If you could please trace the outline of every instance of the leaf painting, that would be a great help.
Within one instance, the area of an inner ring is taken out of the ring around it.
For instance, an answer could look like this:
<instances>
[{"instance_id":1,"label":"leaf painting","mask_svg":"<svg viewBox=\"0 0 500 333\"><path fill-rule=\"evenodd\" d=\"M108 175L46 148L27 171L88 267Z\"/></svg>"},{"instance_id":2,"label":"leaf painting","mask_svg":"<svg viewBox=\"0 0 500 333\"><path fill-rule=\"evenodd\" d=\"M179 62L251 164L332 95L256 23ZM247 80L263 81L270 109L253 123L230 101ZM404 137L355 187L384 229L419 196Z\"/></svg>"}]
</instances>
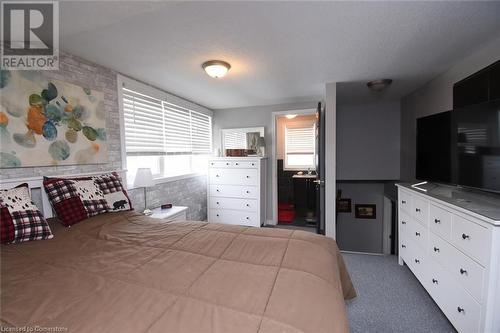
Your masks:
<instances>
[{"instance_id":1,"label":"leaf painting","mask_svg":"<svg viewBox=\"0 0 500 333\"><path fill-rule=\"evenodd\" d=\"M104 94L88 87L83 87L66 82L44 78L40 72L32 71L10 71L0 70L0 168L28 167L33 166L47 166L106 163L108 154L104 104Z\"/></svg>"}]
</instances>

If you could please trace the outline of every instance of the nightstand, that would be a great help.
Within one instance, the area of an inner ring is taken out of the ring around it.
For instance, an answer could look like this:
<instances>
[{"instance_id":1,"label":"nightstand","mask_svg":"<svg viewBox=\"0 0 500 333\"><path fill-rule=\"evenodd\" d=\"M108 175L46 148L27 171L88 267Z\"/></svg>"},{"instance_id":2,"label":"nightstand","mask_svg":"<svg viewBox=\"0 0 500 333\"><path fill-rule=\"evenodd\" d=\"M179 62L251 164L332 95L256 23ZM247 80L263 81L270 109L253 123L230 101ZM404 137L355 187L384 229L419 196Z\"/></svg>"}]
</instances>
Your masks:
<instances>
[{"instance_id":1,"label":"nightstand","mask_svg":"<svg viewBox=\"0 0 500 333\"><path fill-rule=\"evenodd\" d=\"M156 208L152 210L152 215L149 215L150 217L158 219L162 219L168 221L183 221L187 220L187 213L188 207L182 206L174 206L171 208L166 209Z\"/></svg>"}]
</instances>

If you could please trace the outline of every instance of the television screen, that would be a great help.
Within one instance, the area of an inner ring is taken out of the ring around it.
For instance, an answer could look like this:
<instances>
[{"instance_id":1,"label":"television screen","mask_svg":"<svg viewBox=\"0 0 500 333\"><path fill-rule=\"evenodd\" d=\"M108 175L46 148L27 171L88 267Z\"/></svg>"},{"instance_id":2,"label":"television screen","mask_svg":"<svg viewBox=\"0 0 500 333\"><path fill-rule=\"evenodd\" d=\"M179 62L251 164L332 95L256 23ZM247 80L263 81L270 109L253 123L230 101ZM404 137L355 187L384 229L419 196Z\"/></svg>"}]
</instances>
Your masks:
<instances>
[{"instance_id":1,"label":"television screen","mask_svg":"<svg viewBox=\"0 0 500 333\"><path fill-rule=\"evenodd\" d=\"M456 135L454 142L453 178L453 182L460 185L493 191L500 192L500 102L495 103L491 102L453 110L453 125Z\"/></svg>"},{"instance_id":2,"label":"television screen","mask_svg":"<svg viewBox=\"0 0 500 333\"><path fill-rule=\"evenodd\" d=\"M451 169L452 157L452 124L451 111L449 111L424 117L417 119L417 140L416 177L420 180L442 183L452 183L452 173Z\"/></svg>"}]
</instances>

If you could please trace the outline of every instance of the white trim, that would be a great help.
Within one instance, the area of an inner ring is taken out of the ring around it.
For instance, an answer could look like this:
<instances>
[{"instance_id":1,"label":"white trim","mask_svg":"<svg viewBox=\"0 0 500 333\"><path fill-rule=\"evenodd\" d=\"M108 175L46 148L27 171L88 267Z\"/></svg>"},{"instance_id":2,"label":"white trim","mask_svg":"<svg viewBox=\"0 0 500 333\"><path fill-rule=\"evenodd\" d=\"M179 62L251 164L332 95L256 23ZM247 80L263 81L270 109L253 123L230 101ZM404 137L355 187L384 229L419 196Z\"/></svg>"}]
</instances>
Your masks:
<instances>
[{"instance_id":1,"label":"white trim","mask_svg":"<svg viewBox=\"0 0 500 333\"><path fill-rule=\"evenodd\" d=\"M176 176L165 177L165 176L154 178L153 180L156 186L157 185L175 181L180 180L198 177L204 177L207 175L203 173L190 173L188 174L184 174ZM141 187L134 187L133 184L131 186L127 187L127 190L131 190L143 188Z\"/></svg>"},{"instance_id":2,"label":"white trim","mask_svg":"<svg viewBox=\"0 0 500 333\"><path fill-rule=\"evenodd\" d=\"M387 255L379 253L364 252L352 251L344 250L340 250L341 253L352 254L368 255L377 256L387 256Z\"/></svg>"},{"instance_id":3,"label":"white trim","mask_svg":"<svg viewBox=\"0 0 500 333\"><path fill-rule=\"evenodd\" d=\"M299 115L307 115L316 113L316 109L301 109L297 110L277 111L271 113L271 148L272 168L271 172L272 178L272 207L271 205L272 212L272 219L269 224L272 225L277 225L277 220L278 216L277 211L278 207L277 178L277 141L276 137L277 133L276 127L277 125L276 118L281 115L285 115L291 113Z\"/></svg>"},{"instance_id":4,"label":"white trim","mask_svg":"<svg viewBox=\"0 0 500 333\"><path fill-rule=\"evenodd\" d=\"M125 143L125 127L124 122L123 99L123 95L122 90L124 82L127 78L119 74L117 76L118 101L119 109L119 115L120 137L120 144L122 168L127 171L127 159ZM125 177L125 181L126 179L128 177Z\"/></svg>"},{"instance_id":5,"label":"white trim","mask_svg":"<svg viewBox=\"0 0 500 333\"><path fill-rule=\"evenodd\" d=\"M325 232L326 236L336 239L336 142L336 96L337 82L332 83L327 83L325 88L326 92L326 110L324 114L325 132Z\"/></svg>"}]
</instances>

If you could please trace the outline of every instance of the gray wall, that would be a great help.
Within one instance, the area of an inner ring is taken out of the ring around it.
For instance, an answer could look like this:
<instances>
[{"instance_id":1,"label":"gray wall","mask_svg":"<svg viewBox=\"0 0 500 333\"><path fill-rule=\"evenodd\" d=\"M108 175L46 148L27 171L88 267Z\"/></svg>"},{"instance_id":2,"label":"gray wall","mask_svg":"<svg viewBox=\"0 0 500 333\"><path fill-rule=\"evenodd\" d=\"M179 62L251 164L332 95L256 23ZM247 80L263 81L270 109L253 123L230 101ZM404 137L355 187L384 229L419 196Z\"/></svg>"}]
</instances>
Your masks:
<instances>
[{"instance_id":1,"label":"gray wall","mask_svg":"<svg viewBox=\"0 0 500 333\"><path fill-rule=\"evenodd\" d=\"M337 105L337 180L398 180L400 175L400 102L379 102L362 105Z\"/></svg>"},{"instance_id":2,"label":"gray wall","mask_svg":"<svg viewBox=\"0 0 500 333\"><path fill-rule=\"evenodd\" d=\"M104 92L109 162L105 164L46 167L34 167L7 169L1 169L0 178L17 178L82 173L99 171L122 170L120 137L119 112L117 89L117 73L110 69L92 63L75 56L61 52L60 57L60 69L56 71L41 71L49 79L60 80L102 91ZM152 206L160 203L171 202L175 204L189 206L188 217L195 220L206 220L206 182L205 177L198 177L161 184L151 189L148 199ZM144 209L143 189L135 189L129 191L134 206L139 210Z\"/></svg>"},{"instance_id":3,"label":"gray wall","mask_svg":"<svg viewBox=\"0 0 500 333\"><path fill-rule=\"evenodd\" d=\"M401 106L402 111L401 118L401 179L407 181L415 181L416 139L416 119L420 117L451 110L453 106L453 84L462 79L500 59L500 36L477 50L471 50L472 53L455 64L445 72L411 94L402 99Z\"/></svg>"},{"instance_id":4,"label":"gray wall","mask_svg":"<svg viewBox=\"0 0 500 333\"><path fill-rule=\"evenodd\" d=\"M221 148L221 129L232 128L255 127L265 126L266 153L268 157L267 206L267 220L272 220L272 164L271 153L274 148L272 145L272 112L293 110L306 109L315 109L317 106L317 101L315 102L292 104L261 106L250 107L230 109L224 109L214 110L213 117L213 138L214 148Z\"/></svg>"},{"instance_id":5,"label":"gray wall","mask_svg":"<svg viewBox=\"0 0 500 333\"><path fill-rule=\"evenodd\" d=\"M375 253L382 253L383 249L383 211L384 183L349 183L337 182L337 189L342 190L342 198L351 198L352 209L352 213L337 213L337 242L341 250ZM376 219L355 219L355 204L376 204Z\"/></svg>"}]
</instances>

